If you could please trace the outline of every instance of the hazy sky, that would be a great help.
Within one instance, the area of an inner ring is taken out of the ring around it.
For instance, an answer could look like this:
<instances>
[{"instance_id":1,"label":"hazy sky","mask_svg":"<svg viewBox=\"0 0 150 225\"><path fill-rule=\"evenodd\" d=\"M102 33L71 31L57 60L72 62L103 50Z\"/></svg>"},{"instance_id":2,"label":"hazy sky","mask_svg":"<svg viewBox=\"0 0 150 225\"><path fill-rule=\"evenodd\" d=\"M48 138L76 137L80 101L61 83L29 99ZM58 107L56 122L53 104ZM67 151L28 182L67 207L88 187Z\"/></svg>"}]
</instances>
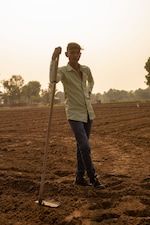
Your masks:
<instances>
[{"instance_id":1,"label":"hazy sky","mask_svg":"<svg viewBox=\"0 0 150 225\"><path fill-rule=\"evenodd\" d=\"M62 52L59 63L59 66L66 65L68 61L64 54L65 52L67 43L74 41L79 43L84 49L79 63L90 66L95 82L93 93L108 91L111 88L122 90L135 90L139 88L145 89L147 87L145 83L145 76L147 72L144 68L145 63L150 56L150 0L58 0L0 0L0 80L7 80L13 75L20 75L24 78L25 84L35 80L40 82L43 88L47 88L49 80L49 64L54 48L58 46L62 46ZM58 84L56 88L62 91L62 85Z\"/></svg>"}]
</instances>

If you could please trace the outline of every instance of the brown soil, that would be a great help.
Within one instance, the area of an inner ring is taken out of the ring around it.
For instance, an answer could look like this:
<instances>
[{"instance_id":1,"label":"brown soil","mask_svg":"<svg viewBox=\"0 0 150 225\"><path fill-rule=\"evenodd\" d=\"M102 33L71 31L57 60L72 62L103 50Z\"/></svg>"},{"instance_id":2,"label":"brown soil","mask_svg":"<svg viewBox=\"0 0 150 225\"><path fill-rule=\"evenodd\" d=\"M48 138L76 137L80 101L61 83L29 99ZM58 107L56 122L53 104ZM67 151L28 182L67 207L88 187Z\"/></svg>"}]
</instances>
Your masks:
<instances>
[{"instance_id":1,"label":"brown soil","mask_svg":"<svg viewBox=\"0 0 150 225\"><path fill-rule=\"evenodd\" d=\"M92 187L81 187L73 184L75 178L76 164L76 148L75 141L65 115L64 107L54 106L49 145L44 192L44 198L53 199L60 202L60 206L56 208L45 207L35 203L38 199L43 160L44 150L49 113L49 108L16 108L0 109L0 216L0 225L50 225L54 224L58 225L96 225L100 224L105 225L109 224L126 225L146 225L150 224L150 103L141 103L140 107L136 107L136 103L121 104L98 104L93 106L97 117L94 121L90 140L92 151L92 155L94 164L102 182L106 185L106 189L102 190L97 190Z\"/></svg>"}]
</instances>

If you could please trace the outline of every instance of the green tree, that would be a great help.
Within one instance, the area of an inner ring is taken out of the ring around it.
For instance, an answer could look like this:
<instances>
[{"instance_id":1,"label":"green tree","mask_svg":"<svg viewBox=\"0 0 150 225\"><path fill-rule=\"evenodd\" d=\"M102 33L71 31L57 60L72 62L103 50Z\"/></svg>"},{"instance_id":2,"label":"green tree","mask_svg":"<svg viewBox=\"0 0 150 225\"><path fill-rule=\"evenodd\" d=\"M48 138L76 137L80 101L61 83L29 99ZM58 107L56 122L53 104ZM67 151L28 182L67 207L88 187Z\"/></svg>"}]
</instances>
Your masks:
<instances>
[{"instance_id":1,"label":"green tree","mask_svg":"<svg viewBox=\"0 0 150 225\"><path fill-rule=\"evenodd\" d=\"M132 92L128 92L124 90L109 89L109 91L108 92L104 92L104 94L102 96L102 101L105 102L119 102L133 100L133 94Z\"/></svg>"},{"instance_id":2,"label":"green tree","mask_svg":"<svg viewBox=\"0 0 150 225\"><path fill-rule=\"evenodd\" d=\"M41 100L42 102L47 104L48 103L50 102L50 96L51 90L50 92L50 87L47 88L49 89L42 89L41 92Z\"/></svg>"},{"instance_id":3,"label":"green tree","mask_svg":"<svg viewBox=\"0 0 150 225\"><path fill-rule=\"evenodd\" d=\"M108 92L104 92L105 96L105 97L109 102L113 102L117 101L118 90L114 89L109 89L109 91Z\"/></svg>"},{"instance_id":4,"label":"green tree","mask_svg":"<svg viewBox=\"0 0 150 225\"><path fill-rule=\"evenodd\" d=\"M145 67L144 67L148 73L145 77L147 81L146 82L147 85L150 86L150 56L145 64Z\"/></svg>"},{"instance_id":5,"label":"green tree","mask_svg":"<svg viewBox=\"0 0 150 225\"><path fill-rule=\"evenodd\" d=\"M40 101L40 92L41 84L37 81L31 81L29 82L28 83L28 84L23 86L22 91L22 98L26 99L24 100L27 101L29 103L35 103Z\"/></svg>"},{"instance_id":6,"label":"green tree","mask_svg":"<svg viewBox=\"0 0 150 225\"><path fill-rule=\"evenodd\" d=\"M3 86L5 94L7 100L6 100L8 104L8 98L10 103L10 104L18 102L20 103L20 101L22 89L24 82L24 81L21 75L12 75L12 77L8 80L4 80L1 82Z\"/></svg>"},{"instance_id":7,"label":"green tree","mask_svg":"<svg viewBox=\"0 0 150 225\"><path fill-rule=\"evenodd\" d=\"M41 91L41 95L40 93L41 97L41 101L44 103L48 103L49 105L52 93L52 89L53 87L52 83L49 83L48 88L49 89L42 89ZM57 90L55 90L55 99L59 98L58 97L57 94L58 94ZM56 99L55 103L57 101Z\"/></svg>"},{"instance_id":8,"label":"green tree","mask_svg":"<svg viewBox=\"0 0 150 225\"><path fill-rule=\"evenodd\" d=\"M146 88L148 89L144 89L144 90L139 88L137 91L136 89L134 93L135 97L135 100L149 100L150 98L150 87Z\"/></svg>"}]
</instances>

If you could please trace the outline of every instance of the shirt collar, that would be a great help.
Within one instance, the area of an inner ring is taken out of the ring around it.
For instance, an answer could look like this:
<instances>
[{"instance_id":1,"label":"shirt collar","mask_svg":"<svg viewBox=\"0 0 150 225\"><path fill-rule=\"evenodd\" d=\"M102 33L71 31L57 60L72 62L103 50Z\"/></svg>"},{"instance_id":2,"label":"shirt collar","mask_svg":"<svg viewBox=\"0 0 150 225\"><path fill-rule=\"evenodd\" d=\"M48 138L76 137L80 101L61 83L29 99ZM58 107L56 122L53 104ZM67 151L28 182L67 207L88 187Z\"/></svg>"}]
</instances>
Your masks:
<instances>
[{"instance_id":1,"label":"shirt collar","mask_svg":"<svg viewBox=\"0 0 150 225\"><path fill-rule=\"evenodd\" d=\"M68 63L66 67L67 67L67 71L70 71L75 69ZM83 71L82 67L79 63L80 70Z\"/></svg>"}]
</instances>

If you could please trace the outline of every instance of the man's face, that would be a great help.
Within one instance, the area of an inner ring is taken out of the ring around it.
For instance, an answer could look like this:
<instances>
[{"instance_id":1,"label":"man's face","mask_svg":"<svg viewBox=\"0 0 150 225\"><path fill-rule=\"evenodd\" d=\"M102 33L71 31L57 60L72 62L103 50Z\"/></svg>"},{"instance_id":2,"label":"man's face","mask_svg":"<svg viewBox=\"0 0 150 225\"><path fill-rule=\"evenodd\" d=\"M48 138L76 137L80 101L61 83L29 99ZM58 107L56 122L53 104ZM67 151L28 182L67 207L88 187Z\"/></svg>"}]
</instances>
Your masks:
<instances>
[{"instance_id":1,"label":"man's face","mask_svg":"<svg viewBox=\"0 0 150 225\"><path fill-rule=\"evenodd\" d=\"M77 63L79 61L81 54L80 50L76 48L69 50L66 52L66 56L69 58L69 62L73 63Z\"/></svg>"}]
</instances>

